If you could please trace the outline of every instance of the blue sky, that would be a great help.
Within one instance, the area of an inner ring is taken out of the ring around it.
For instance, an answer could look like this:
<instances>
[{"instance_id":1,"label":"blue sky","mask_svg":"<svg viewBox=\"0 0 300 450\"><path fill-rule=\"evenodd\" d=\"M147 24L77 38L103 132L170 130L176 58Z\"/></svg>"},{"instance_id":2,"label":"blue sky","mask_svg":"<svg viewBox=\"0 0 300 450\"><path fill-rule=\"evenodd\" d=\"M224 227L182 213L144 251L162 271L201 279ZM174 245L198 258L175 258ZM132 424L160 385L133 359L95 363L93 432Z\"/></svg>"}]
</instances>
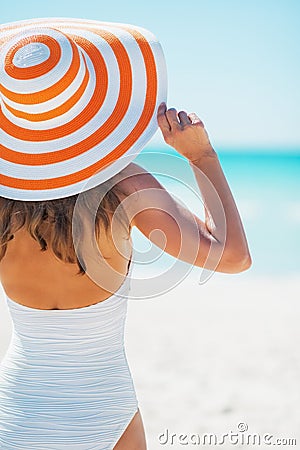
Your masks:
<instances>
[{"instance_id":1,"label":"blue sky","mask_svg":"<svg viewBox=\"0 0 300 450\"><path fill-rule=\"evenodd\" d=\"M16 0L12 2L3 2L1 9L1 23L35 17L76 17L136 24L148 28L159 38L164 50L168 67L169 85L168 105L197 112L204 122L214 145L223 148L272 148L285 151L300 149L300 29L299 24L300 2L296 0L225 0L218 0L186 2L174 0L129 1L117 0L110 1L90 0L79 2L68 0L43 1L39 0ZM162 142L158 133L152 142Z\"/></svg>"}]
</instances>

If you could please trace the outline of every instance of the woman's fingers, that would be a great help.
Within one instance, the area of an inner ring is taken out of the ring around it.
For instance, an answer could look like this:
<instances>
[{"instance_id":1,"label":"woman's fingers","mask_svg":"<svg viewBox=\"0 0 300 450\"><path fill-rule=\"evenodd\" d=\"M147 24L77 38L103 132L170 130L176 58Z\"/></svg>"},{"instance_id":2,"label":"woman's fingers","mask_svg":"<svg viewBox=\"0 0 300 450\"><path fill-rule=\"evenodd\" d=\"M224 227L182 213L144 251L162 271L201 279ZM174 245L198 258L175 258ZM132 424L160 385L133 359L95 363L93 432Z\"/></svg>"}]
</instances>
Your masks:
<instances>
[{"instance_id":1,"label":"woman's fingers","mask_svg":"<svg viewBox=\"0 0 300 450\"><path fill-rule=\"evenodd\" d=\"M163 135L165 142L176 150L190 161L194 161L200 158L201 154L207 153L208 150L214 152L204 125L200 118L194 113L187 114L186 111L178 111L174 108L167 109L165 102L159 106L157 116L158 123Z\"/></svg>"},{"instance_id":2,"label":"woman's fingers","mask_svg":"<svg viewBox=\"0 0 300 450\"><path fill-rule=\"evenodd\" d=\"M158 109L157 118L159 127L160 127L163 133L165 131L168 132L170 131L170 126L166 116L166 109L167 111L166 105L165 103L161 103Z\"/></svg>"},{"instance_id":3,"label":"woman's fingers","mask_svg":"<svg viewBox=\"0 0 300 450\"><path fill-rule=\"evenodd\" d=\"M171 128L166 115L167 108L165 103L161 103L158 109L157 118L158 124L160 128L165 141L168 143L170 142L171 132Z\"/></svg>"},{"instance_id":4,"label":"woman's fingers","mask_svg":"<svg viewBox=\"0 0 300 450\"><path fill-rule=\"evenodd\" d=\"M179 122L177 114L177 110L175 108L171 108L166 111L166 116L169 123L171 130L172 128L176 128L179 126Z\"/></svg>"},{"instance_id":5,"label":"woman's fingers","mask_svg":"<svg viewBox=\"0 0 300 450\"><path fill-rule=\"evenodd\" d=\"M158 109L158 122L160 127L170 131L172 128L177 128L179 125L184 126L195 122L200 120L194 113L188 114L184 111L177 112L176 108L171 108L167 109L166 104L162 103Z\"/></svg>"},{"instance_id":6,"label":"woman's fingers","mask_svg":"<svg viewBox=\"0 0 300 450\"><path fill-rule=\"evenodd\" d=\"M178 114L179 119L182 126L187 125L192 123L188 115L185 111L180 111Z\"/></svg>"},{"instance_id":7,"label":"woman's fingers","mask_svg":"<svg viewBox=\"0 0 300 450\"><path fill-rule=\"evenodd\" d=\"M186 111L180 111L178 114L176 108L171 108L167 109L166 103L161 103L158 109L157 116L158 124L162 132L165 141L171 145L174 144L174 139L178 139L177 131L181 131L184 132L184 138L187 139L188 138L186 134L187 125L190 125L204 128L203 123L199 117L194 113L187 114Z\"/></svg>"}]
</instances>

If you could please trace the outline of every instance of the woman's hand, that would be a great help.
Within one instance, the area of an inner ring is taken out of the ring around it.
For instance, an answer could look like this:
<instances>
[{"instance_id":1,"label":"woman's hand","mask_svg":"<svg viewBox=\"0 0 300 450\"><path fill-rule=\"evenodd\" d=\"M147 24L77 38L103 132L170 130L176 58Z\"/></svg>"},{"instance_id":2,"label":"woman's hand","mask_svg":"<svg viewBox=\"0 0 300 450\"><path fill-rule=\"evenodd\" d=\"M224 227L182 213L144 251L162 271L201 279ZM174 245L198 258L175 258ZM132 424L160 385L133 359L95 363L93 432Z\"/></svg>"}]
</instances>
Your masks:
<instances>
[{"instance_id":1,"label":"woman's hand","mask_svg":"<svg viewBox=\"0 0 300 450\"><path fill-rule=\"evenodd\" d=\"M216 154L211 144L203 123L195 113L188 114L184 111L176 112L178 111L174 108L167 109L166 104L162 103L159 107L157 116L158 124L162 132L165 142L176 150L190 161L194 163L202 159L203 156L211 156Z\"/></svg>"}]
</instances>

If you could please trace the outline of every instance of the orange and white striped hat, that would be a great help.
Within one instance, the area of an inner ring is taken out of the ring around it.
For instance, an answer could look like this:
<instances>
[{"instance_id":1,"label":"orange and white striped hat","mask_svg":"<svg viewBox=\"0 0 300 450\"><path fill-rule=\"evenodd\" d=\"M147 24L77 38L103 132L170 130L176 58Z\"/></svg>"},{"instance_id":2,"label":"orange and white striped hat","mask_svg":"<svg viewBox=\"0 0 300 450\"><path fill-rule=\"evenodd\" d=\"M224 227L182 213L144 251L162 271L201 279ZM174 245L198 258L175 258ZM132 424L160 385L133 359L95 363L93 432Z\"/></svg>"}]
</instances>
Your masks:
<instances>
[{"instance_id":1,"label":"orange and white striped hat","mask_svg":"<svg viewBox=\"0 0 300 450\"><path fill-rule=\"evenodd\" d=\"M0 196L21 200L47 200L69 196L94 187L115 175L132 161L157 130L156 112L159 104L166 100L167 85L166 66L161 46L153 34L140 27L123 24L64 18L49 18L15 22L0 26Z\"/></svg>"}]
</instances>

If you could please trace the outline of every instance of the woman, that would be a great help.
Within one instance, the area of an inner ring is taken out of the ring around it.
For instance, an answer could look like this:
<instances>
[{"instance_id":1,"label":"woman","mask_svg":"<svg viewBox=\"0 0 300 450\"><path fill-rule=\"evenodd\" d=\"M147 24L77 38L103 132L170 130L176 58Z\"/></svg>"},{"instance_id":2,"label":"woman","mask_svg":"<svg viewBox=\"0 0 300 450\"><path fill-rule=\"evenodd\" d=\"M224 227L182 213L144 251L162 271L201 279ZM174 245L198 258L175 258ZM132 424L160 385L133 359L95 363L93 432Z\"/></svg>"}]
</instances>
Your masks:
<instances>
[{"instance_id":1,"label":"woman","mask_svg":"<svg viewBox=\"0 0 300 450\"><path fill-rule=\"evenodd\" d=\"M13 338L0 368L0 447L6 450L15 448L38 449L89 449L142 450L147 448L141 415L125 354L123 335L132 258L131 229L135 227L166 252L191 264L225 273L238 273L246 270L252 265L242 222L216 153L212 147L203 124L196 115L167 108L164 102L154 112L165 141L189 161L204 200L206 217L205 223L177 202L150 173L131 161L105 180L77 193L36 200L24 199L22 187L23 177L18 178L18 196L0 196L0 276L14 325ZM7 193L8 178L7 174L2 176L3 192ZM30 60L30 66L42 71L44 60L38 64ZM9 113L18 116L11 104L7 101ZM44 51L45 39L40 45L38 54ZM36 49L30 41L30 58ZM14 53L24 58L23 48ZM6 97L5 85L1 92ZM85 45L73 38L78 45Z\"/></svg>"}]
</instances>

